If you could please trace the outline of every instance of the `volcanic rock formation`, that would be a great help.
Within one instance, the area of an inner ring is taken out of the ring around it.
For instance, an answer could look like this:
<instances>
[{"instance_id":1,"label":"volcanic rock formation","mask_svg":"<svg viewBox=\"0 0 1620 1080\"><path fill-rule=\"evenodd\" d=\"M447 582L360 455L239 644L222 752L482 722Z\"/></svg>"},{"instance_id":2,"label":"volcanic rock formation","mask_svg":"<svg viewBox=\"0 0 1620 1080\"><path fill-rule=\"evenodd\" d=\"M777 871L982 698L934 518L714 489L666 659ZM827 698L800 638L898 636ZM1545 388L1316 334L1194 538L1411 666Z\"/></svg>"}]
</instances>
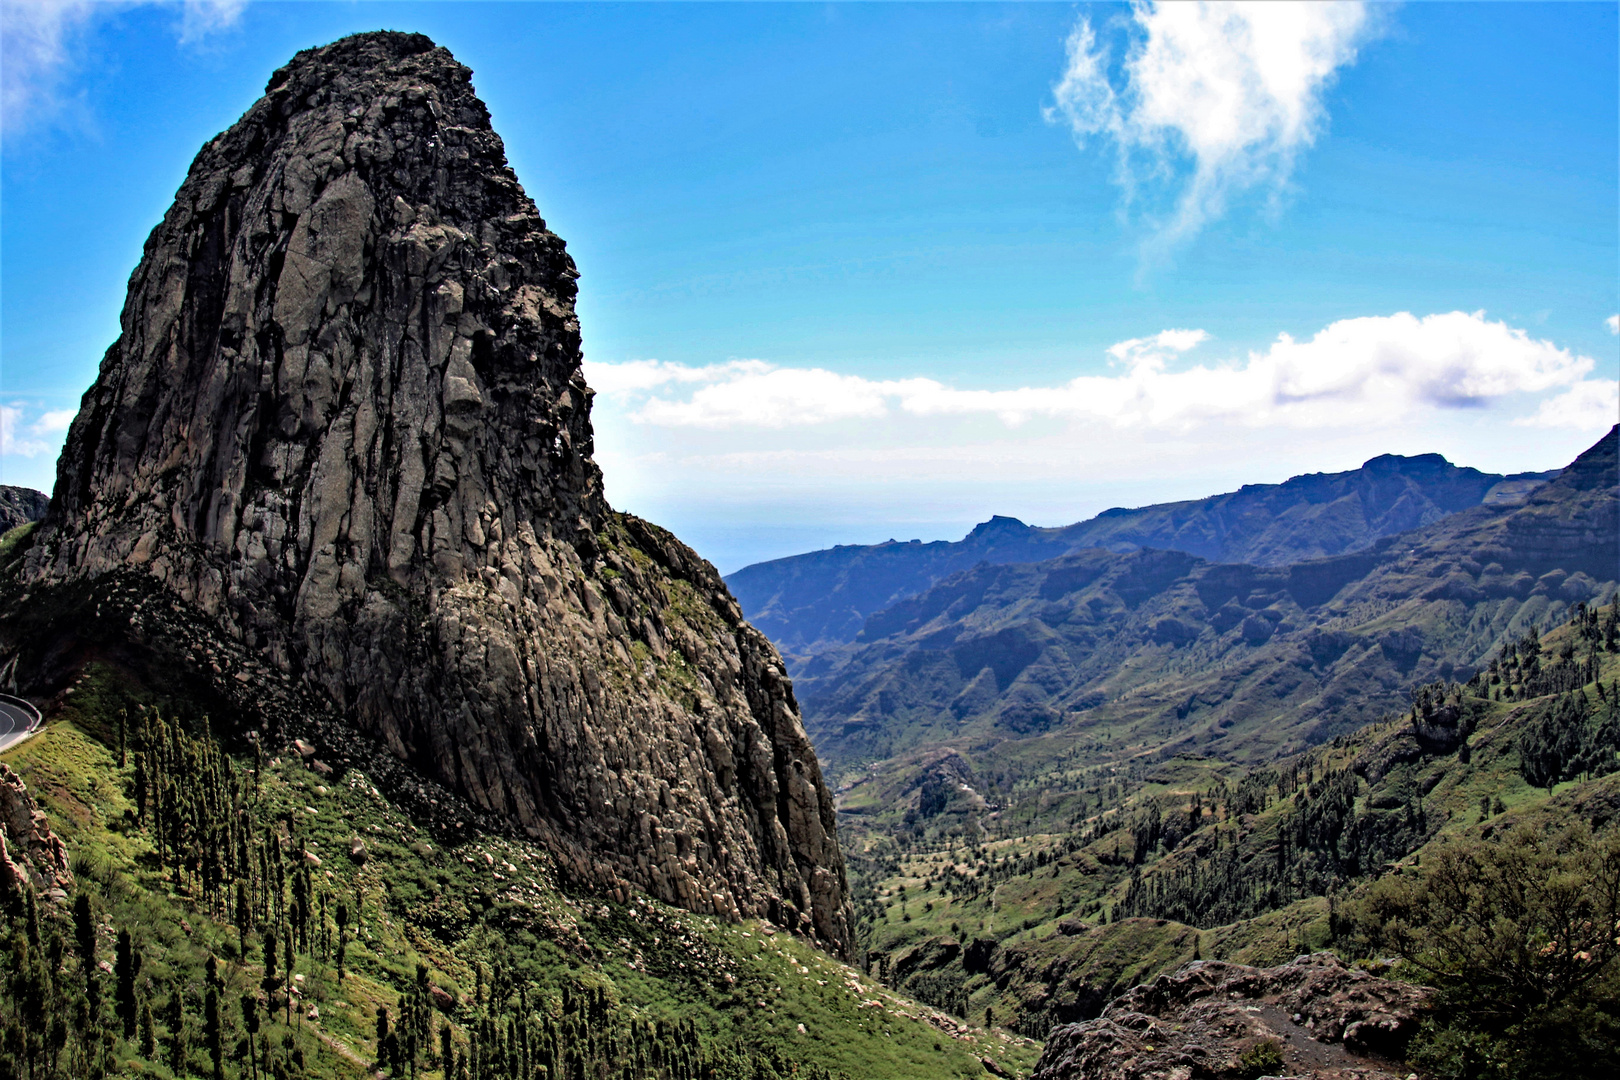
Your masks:
<instances>
[{"instance_id":1,"label":"volcanic rock formation","mask_svg":"<svg viewBox=\"0 0 1620 1080\"><path fill-rule=\"evenodd\" d=\"M52 505L26 567L31 585L144 573L282 671L320 689L350 721L417 768L552 845L562 865L610 892L635 886L698 911L771 918L848 951L852 921L831 801L776 650L747 623L714 569L665 531L607 506L592 456L591 394L582 377L574 263L519 185L465 67L422 35L371 32L297 54L238 123L203 147L131 280L121 328L69 432Z\"/></svg>"},{"instance_id":2,"label":"volcanic rock formation","mask_svg":"<svg viewBox=\"0 0 1620 1080\"><path fill-rule=\"evenodd\" d=\"M1185 1080L1189 1077L1257 1076L1254 1065L1267 1063L1258 1070L1308 1080L1397 1080L1408 1072L1396 1063L1431 1005L1432 991L1347 968L1330 953L1317 953L1274 968L1261 969L1215 961L1198 961L1132 989L1108 1005L1099 1019L1056 1028L1049 1037L1033 1080Z\"/></svg>"}]
</instances>

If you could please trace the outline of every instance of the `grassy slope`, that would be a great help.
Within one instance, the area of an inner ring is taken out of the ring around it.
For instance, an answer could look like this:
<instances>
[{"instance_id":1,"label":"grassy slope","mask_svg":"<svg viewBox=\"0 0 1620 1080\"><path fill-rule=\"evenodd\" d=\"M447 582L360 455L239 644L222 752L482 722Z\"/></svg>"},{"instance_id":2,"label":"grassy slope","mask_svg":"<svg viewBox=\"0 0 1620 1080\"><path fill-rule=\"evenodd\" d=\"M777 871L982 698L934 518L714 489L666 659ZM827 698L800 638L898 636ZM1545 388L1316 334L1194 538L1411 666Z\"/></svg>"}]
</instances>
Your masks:
<instances>
[{"instance_id":1,"label":"grassy slope","mask_svg":"<svg viewBox=\"0 0 1620 1080\"><path fill-rule=\"evenodd\" d=\"M271 760L261 780L266 819L283 821L322 860L319 872L335 895L363 898L345 980L339 985L332 963L300 960L304 1003L293 1009L292 1024L269 1028L276 1045L289 1034L302 1048L312 1076L356 1076L375 1055L375 1019L380 1006L395 1014L420 961L461 1006L450 1012L457 1024L467 1019L476 966L502 954L542 993L584 980L611 986L624 1018L691 1019L707 1041L780 1047L784 1055L858 1077L979 1076L986 1056L1012 1071L1028 1071L1037 1048L1027 1041L971 1029L872 984L859 973L792 938L756 924L728 925L641 899L624 905L568 894L555 886L545 851L531 844L482 836L448 849L382 797L358 770L330 780L309 771L295 753ZM198 984L210 952L224 962L229 1004L263 975L252 935L244 959L234 931L184 893L176 893L158 867L148 837L133 821L129 769L116 765L115 709L146 694L126 671L94 664L50 716L44 732L4 755L30 785L72 854L80 887L91 891L104 912L101 949L109 958L114 930L129 927L146 954L145 976ZM165 1065L136 1059L131 1046L120 1043L119 1055L129 1073L170 1076ZM364 838L369 857L359 866L347 854L352 836Z\"/></svg>"}]
</instances>

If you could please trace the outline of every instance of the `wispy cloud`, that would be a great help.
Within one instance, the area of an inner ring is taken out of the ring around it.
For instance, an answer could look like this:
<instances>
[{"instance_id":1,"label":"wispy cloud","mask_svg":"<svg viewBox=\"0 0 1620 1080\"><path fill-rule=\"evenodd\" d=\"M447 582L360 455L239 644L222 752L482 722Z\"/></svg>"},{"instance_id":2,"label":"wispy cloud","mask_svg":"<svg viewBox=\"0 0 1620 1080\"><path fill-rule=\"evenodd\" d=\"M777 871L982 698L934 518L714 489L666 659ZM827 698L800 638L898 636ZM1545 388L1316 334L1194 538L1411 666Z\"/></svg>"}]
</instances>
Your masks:
<instances>
[{"instance_id":1,"label":"wispy cloud","mask_svg":"<svg viewBox=\"0 0 1620 1080\"><path fill-rule=\"evenodd\" d=\"M56 121L72 96L67 89L88 32L102 19L133 7L155 6L177 11L176 33L179 44L191 46L236 24L248 0L185 0L179 4L168 0L5 0L0 5L0 127L9 135Z\"/></svg>"},{"instance_id":2,"label":"wispy cloud","mask_svg":"<svg viewBox=\"0 0 1620 1080\"><path fill-rule=\"evenodd\" d=\"M1203 330L1178 329L1118 343L1108 350L1118 373L1081 376L1060 385L991 390L958 389L931 378L877 380L815 368L778 367L755 359L698 367L649 361L624 364L586 363L586 377L600 392L620 398L635 422L673 428L735 429L803 427L848 420L874 421L901 415L920 417L987 416L1014 427L1035 417L1129 428L1183 431L1209 423L1256 427L1307 428L1397 425L1422 412L1484 408L1513 397L1565 390L1524 423L1592 427L1606 380L1587 380L1595 362L1479 313L1454 312L1418 317L1408 313L1340 320L1302 342L1282 333L1266 350L1235 359L1171 370L1168 362L1209 340Z\"/></svg>"},{"instance_id":3,"label":"wispy cloud","mask_svg":"<svg viewBox=\"0 0 1620 1080\"><path fill-rule=\"evenodd\" d=\"M0 456L9 455L31 458L56 451L60 448L62 439L77 410L71 409L43 412L28 419L31 409L24 401L0 405Z\"/></svg>"},{"instance_id":4,"label":"wispy cloud","mask_svg":"<svg viewBox=\"0 0 1620 1080\"><path fill-rule=\"evenodd\" d=\"M1611 334L1620 335L1620 314L1616 314L1609 317L1605 320L1605 325Z\"/></svg>"},{"instance_id":5,"label":"wispy cloud","mask_svg":"<svg viewBox=\"0 0 1620 1080\"><path fill-rule=\"evenodd\" d=\"M236 24L249 0L184 0L179 28L178 41L183 45L195 44L214 34L230 29Z\"/></svg>"},{"instance_id":6,"label":"wispy cloud","mask_svg":"<svg viewBox=\"0 0 1620 1080\"><path fill-rule=\"evenodd\" d=\"M1589 379L1576 383L1563 393L1542 402L1534 415L1513 421L1520 426L1584 430L1600 430L1614 424L1620 415L1620 383L1612 379Z\"/></svg>"},{"instance_id":7,"label":"wispy cloud","mask_svg":"<svg viewBox=\"0 0 1620 1080\"><path fill-rule=\"evenodd\" d=\"M1352 62L1369 31L1369 10L1360 2L1316 3L1234 2L1159 3L1145 0L1134 5L1127 24L1130 44L1118 65L1087 17L1079 20L1067 40L1067 65L1046 115L1049 121L1066 123L1082 147L1093 140L1112 145L1119 155L1118 178L1129 200L1150 217L1154 232L1150 254L1162 254L1223 214L1233 196L1261 186L1275 198L1288 185L1298 153L1314 143L1327 118L1321 97L1339 70ZM1153 207L1161 190L1167 196L1168 210Z\"/></svg>"}]
</instances>

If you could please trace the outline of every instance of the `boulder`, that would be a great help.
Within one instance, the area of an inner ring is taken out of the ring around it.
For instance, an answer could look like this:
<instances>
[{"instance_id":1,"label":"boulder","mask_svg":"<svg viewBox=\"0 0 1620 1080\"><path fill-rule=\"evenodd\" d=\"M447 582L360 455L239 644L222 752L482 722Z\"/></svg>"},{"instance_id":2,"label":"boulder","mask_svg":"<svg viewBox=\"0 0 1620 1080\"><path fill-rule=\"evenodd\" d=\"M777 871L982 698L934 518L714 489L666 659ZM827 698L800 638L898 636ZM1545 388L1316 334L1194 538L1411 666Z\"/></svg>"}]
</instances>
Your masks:
<instances>
[{"instance_id":1,"label":"boulder","mask_svg":"<svg viewBox=\"0 0 1620 1080\"><path fill-rule=\"evenodd\" d=\"M40 808L24 782L6 763L0 762L0 897L10 896L28 885L52 899L57 892L73 887L74 882L65 845L50 827L48 816Z\"/></svg>"},{"instance_id":2,"label":"boulder","mask_svg":"<svg viewBox=\"0 0 1620 1080\"><path fill-rule=\"evenodd\" d=\"M1196 961L1127 992L1109 1003L1097 1019L1052 1030L1032 1080L1189 1080L1193 1077L1241 1076L1267 1043L1280 1049L1285 1074L1305 1080L1333 1080L1354 1075L1365 1080L1401 1080L1409 1074L1398 1062L1409 1040L1432 1007L1432 990L1348 968L1330 953L1316 953L1277 967L1262 969L1215 961Z\"/></svg>"}]
</instances>

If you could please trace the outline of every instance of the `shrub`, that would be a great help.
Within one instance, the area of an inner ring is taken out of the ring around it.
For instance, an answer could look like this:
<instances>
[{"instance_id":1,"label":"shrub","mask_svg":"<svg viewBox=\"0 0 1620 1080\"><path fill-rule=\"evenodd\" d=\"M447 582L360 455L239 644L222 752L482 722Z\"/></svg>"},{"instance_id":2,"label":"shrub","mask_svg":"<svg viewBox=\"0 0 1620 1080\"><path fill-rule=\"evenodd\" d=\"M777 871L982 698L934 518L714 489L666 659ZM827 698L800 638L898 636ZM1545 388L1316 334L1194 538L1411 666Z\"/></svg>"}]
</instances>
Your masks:
<instances>
[{"instance_id":1,"label":"shrub","mask_svg":"<svg viewBox=\"0 0 1620 1080\"><path fill-rule=\"evenodd\" d=\"M1592 1060L1613 1060L1620 1055L1620 952L1613 928L1620 923L1620 834L1597 838L1582 824L1552 834L1523 827L1499 842L1455 841L1442 846L1420 875L1387 876L1376 884L1355 915L1371 946L1400 955L1408 972L1438 988L1438 1014L1413 1043L1412 1060L1443 1077L1465 1080L1488 1077L1512 1080L1579 1075Z\"/></svg>"},{"instance_id":2,"label":"shrub","mask_svg":"<svg viewBox=\"0 0 1620 1080\"><path fill-rule=\"evenodd\" d=\"M1284 1063L1281 1044L1275 1040L1264 1040L1254 1045L1240 1057L1240 1066L1245 1080L1255 1080L1263 1076L1279 1073Z\"/></svg>"}]
</instances>

